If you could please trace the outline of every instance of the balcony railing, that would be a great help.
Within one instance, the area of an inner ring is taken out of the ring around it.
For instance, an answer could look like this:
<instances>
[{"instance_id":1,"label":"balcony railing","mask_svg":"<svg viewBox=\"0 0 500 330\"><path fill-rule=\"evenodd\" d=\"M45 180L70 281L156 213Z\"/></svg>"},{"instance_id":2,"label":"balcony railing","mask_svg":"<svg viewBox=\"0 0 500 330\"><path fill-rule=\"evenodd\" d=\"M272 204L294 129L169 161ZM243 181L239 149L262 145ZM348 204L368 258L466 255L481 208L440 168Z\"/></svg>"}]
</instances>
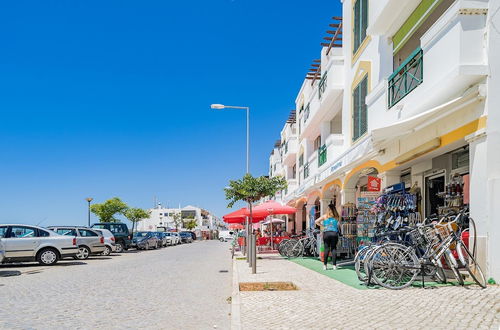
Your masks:
<instances>
[{"instance_id":1,"label":"balcony railing","mask_svg":"<svg viewBox=\"0 0 500 330\"><path fill-rule=\"evenodd\" d=\"M310 112L310 104L308 104L305 109L304 112L304 123L308 120Z\"/></svg>"},{"instance_id":2,"label":"balcony railing","mask_svg":"<svg viewBox=\"0 0 500 330\"><path fill-rule=\"evenodd\" d=\"M319 167L326 163L327 159L327 149L325 144L318 149L318 167Z\"/></svg>"},{"instance_id":3,"label":"balcony railing","mask_svg":"<svg viewBox=\"0 0 500 330\"><path fill-rule=\"evenodd\" d=\"M309 174L309 165L307 162L304 166L303 170L304 172L304 179L308 178Z\"/></svg>"},{"instance_id":4,"label":"balcony railing","mask_svg":"<svg viewBox=\"0 0 500 330\"><path fill-rule=\"evenodd\" d=\"M388 89L388 106L390 108L396 104L418 86L423 82L423 53L421 48L417 48L396 70L389 78Z\"/></svg>"},{"instance_id":5,"label":"balcony railing","mask_svg":"<svg viewBox=\"0 0 500 330\"><path fill-rule=\"evenodd\" d=\"M321 101L321 98L325 91L327 86L327 72L325 72L319 83L318 88L318 97Z\"/></svg>"}]
</instances>

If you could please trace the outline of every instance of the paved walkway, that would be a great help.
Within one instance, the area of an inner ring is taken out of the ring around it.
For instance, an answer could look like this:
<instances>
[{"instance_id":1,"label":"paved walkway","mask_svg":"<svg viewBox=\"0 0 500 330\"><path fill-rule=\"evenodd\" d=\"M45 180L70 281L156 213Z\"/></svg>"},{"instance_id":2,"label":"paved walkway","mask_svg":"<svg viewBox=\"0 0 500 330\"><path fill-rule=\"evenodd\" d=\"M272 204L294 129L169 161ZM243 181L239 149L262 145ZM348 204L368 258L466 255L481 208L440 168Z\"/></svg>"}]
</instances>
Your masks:
<instances>
[{"instance_id":1,"label":"paved walkway","mask_svg":"<svg viewBox=\"0 0 500 330\"><path fill-rule=\"evenodd\" d=\"M294 291L239 292L240 303L241 329L247 329L498 329L500 324L500 286L490 287L484 290L459 287L441 287L434 289L409 288L404 290L359 290L343 284L333 279L277 256L264 256L258 263L257 274L253 275L245 260L235 260L239 282L288 281L295 283L301 290Z\"/></svg>"},{"instance_id":2,"label":"paved walkway","mask_svg":"<svg viewBox=\"0 0 500 330\"><path fill-rule=\"evenodd\" d=\"M52 267L41 267L36 264L21 266L0 266L0 275L10 271L20 271L22 275L10 277L0 277L0 329L175 329L228 329L230 325L230 305L227 300L231 295L231 283L232 273L229 244L216 241L204 241L156 250L124 253L110 258L104 257L93 258L83 262L63 261Z\"/></svg>"}]
</instances>

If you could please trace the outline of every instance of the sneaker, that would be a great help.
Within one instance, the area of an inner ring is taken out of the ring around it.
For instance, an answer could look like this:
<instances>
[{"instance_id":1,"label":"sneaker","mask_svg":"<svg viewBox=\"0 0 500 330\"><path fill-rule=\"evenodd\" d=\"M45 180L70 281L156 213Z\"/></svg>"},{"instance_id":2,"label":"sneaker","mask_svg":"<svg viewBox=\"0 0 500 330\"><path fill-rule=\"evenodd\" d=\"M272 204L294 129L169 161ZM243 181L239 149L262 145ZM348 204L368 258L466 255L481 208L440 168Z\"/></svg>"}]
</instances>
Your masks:
<instances>
[{"instance_id":1,"label":"sneaker","mask_svg":"<svg viewBox=\"0 0 500 330\"><path fill-rule=\"evenodd\" d=\"M337 266L335 265L333 265L333 270L337 270Z\"/></svg>"},{"instance_id":2,"label":"sneaker","mask_svg":"<svg viewBox=\"0 0 500 330\"><path fill-rule=\"evenodd\" d=\"M326 270L327 270L327 265L323 265L323 269Z\"/></svg>"}]
</instances>

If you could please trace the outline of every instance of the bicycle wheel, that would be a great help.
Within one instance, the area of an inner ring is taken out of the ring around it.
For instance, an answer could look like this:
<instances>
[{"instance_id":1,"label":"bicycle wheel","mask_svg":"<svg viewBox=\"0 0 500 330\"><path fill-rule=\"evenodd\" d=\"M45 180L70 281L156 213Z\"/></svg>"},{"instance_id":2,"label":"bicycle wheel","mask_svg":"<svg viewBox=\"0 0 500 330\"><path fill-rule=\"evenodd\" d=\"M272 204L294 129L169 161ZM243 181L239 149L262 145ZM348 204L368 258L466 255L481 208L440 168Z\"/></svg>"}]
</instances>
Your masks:
<instances>
[{"instance_id":1,"label":"bicycle wheel","mask_svg":"<svg viewBox=\"0 0 500 330\"><path fill-rule=\"evenodd\" d=\"M412 248L408 248L399 244L389 243L377 247L373 252L369 261L370 265L370 270L375 282L385 288L394 290L406 288L412 284L419 273L420 265L418 258Z\"/></svg>"},{"instance_id":2,"label":"bicycle wheel","mask_svg":"<svg viewBox=\"0 0 500 330\"><path fill-rule=\"evenodd\" d=\"M302 242L297 240L298 241L290 243L290 247L288 251L288 257L292 258L296 258L302 256L304 251L304 246Z\"/></svg>"},{"instance_id":3,"label":"bicycle wheel","mask_svg":"<svg viewBox=\"0 0 500 330\"><path fill-rule=\"evenodd\" d=\"M279 253L279 254L283 256L283 250L282 252L283 247L286 243L287 241L288 243L289 239L284 239L278 244L277 249Z\"/></svg>"},{"instance_id":4,"label":"bicycle wheel","mask_svg":"<svg viewBox=\"0 0 500 330\"><path fill-rule=\"evenodd\" d=\"M365 271L365 262L368 255L372 247L366 246L365 245L362 249L357 252L355 258L354 257L355 269L356 273L359 280L363 282L367 281L368 279L367 273Z\"/></svg>"},{"instance_id":5,"label":"bicycle wheel","mask_svg":"<svg viewBox=\"0 0 500 330\"><path fill-rule=\"evenodd\" d=\"M486 288L486 280L484 275L480 267L470 251L461 240L458 240L456 248L458 253L459 259L462 265L467 271L472 278L477 284L483 288Z\"/></svg>"},{"instance_id":6,"label":"bicycle wheel","mask_svg":"<svg viewBox=\"0 0 500 330\"><path fill-rule=\"evenodd\" d=\"M282 256L287 257L289 257L289 251L293 243L297 241L296 239L291 239L289 240L288 240L284 243L283 244L281 248L281 252Z\"/></svg>"},{"instance_id":7,"label":"bicycle wheel","mask_svg":"<svg viewBox=\"0 0 500 330\"><path fill-rule=\"evenodd\" d=\"M464 282L458 268L458 264L456 260L451 251L451 250L448 249L443 255L446 262L448 266L452 271L454 276L457 280L459 284L459 285L463 286Z\"/></svg>"},{"instance_id":8,"label":"bicycle wheel","mask_svg":"<svg viewBox=\"0 0 500 330\"><path fill-rule=\"evenodd\" d=\"M444 284L447 283L447 279L442 264L440 260L439 259L436 263L438 264L435 266L436 270L435 275L434 273L433 277L436 281L436 282Z\"/></svg>"}]
</instances>

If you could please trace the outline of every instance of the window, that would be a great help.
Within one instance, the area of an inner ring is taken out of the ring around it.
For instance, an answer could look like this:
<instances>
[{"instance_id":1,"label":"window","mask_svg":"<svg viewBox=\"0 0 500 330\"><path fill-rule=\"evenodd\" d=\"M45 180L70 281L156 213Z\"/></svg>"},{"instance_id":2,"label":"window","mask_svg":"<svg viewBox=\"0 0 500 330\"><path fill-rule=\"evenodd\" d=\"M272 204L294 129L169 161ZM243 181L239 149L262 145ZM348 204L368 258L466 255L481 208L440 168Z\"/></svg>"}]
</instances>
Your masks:
<instances>
[{"instance_id":1,"label":"window","mask_svg":"<svg viewBox=\"0 0 500 330\"><path fill-rule=\"evenodd\" d=\"M468 148L463 150L456 152L452 154L452 170L460 169L461 168L468 167L469 165L469 152Z\"/></svg>"},{"instance_id":2,"label":"window","mask_svg":"<svg viewBox=\"0 0 500 330\"><path fill-rule=\"evenodd\" d=\"M354 7L354 29L353 34L354 44L353 53L356 53L359 48L366 37L366 33L368 22L368 0L356 0Z\"/></svg>"},{"instance_id":3,"label":"window","mask_svg":"<svg viewBox=\"0 0 500 330\"><path fill-rule=\"evenodd\" d=\"M75 230L73 229L68 229L60 228L56 230L57 233L61 235L72 236L77 236L77 234Z\"/></svg>"},{"instance_id":4,"label":"window","mask_svg":"<svg viewBox=\"0 0 500 330\"><path fill-rule=\"evenodd\" d=\"M365 98L366 100L367 91L368 87L367 86L368 79L366 76L358 85L355 89L353 93L353 133L352 140L355 141L361 137L367 130L367 108Z\"/></svg>"},{"instance_id":5,"label":"window","mask_svg":"<svg viewBox=\"0 0 500 330\"><path fill-rule=\"evenodd\" d=\"M303 154L304 153L300 154L299 159L299 166L300 168L303 164L304 160Z\"/></svg>"},{"instance_id":6,"label":"window","mask_svg":"<svg viewBox=\"0 0 500 330\"><path fill-rule=\"evenodd\" d=\"M31 238L35 237L35 229L33 228L16 226L12 226L14 227L11 227L11 231L10 238Z\"/></svg>"},{"instance_id":7,"label":"window","mask_svg":"<svg viewBox=\"0 0 500 330\"><path fill-rule=\"evenodd\" d=\"M119 224L111 224L110 227L110 231L113 233L128 233L125 230L124 226Z\"/></svg>"},{"instance_id":8,"label":"window","mask_svg":"<svg viewBox=\"0 0 500 330\"><path fill-rule=\"evenodd\" d=\"M49 237L50 235L50 233L46 231L39 229L38 230L38 237Z\"/></svg>"},{"instance_id":9,"label":"window","mask_svg":"<svg viewBox=\"0 0 500 330\"><path fill-rule=\"evenodd\" d=\"M0 227L0 237L5 237L8 227L7 226L4 226Z\"/></svg>"},{"instance_id":10,"label":"window","mask_svg":"<svg viewBox=\"0 0 500 330\"><path fill-rule=\"evenodd\" d=\"M321 144L321 136L318 136L314 141L314 151L318 150L320 148Z\"/></svg>"},{"instance_id":11,"label":"window","mask_svg":"<svg viewBox=\"0 0 500 330\"><path fill-rule=\"evenodd\" d=\"M296 167L296 164L294 164L292 170L292 179L296 179L296 169L297 171Z\"/></svg>"},{"instance_id":12,"label":"window","mask_svg":"<svg viewBox=\"0 0 500 330\"><path fill-rule=\"evenodd\" d=\"M94 237L98 236L98 234L92 231L83 229L79 229L80 235L83 237Z\"/></svg>"}]
</instances>

